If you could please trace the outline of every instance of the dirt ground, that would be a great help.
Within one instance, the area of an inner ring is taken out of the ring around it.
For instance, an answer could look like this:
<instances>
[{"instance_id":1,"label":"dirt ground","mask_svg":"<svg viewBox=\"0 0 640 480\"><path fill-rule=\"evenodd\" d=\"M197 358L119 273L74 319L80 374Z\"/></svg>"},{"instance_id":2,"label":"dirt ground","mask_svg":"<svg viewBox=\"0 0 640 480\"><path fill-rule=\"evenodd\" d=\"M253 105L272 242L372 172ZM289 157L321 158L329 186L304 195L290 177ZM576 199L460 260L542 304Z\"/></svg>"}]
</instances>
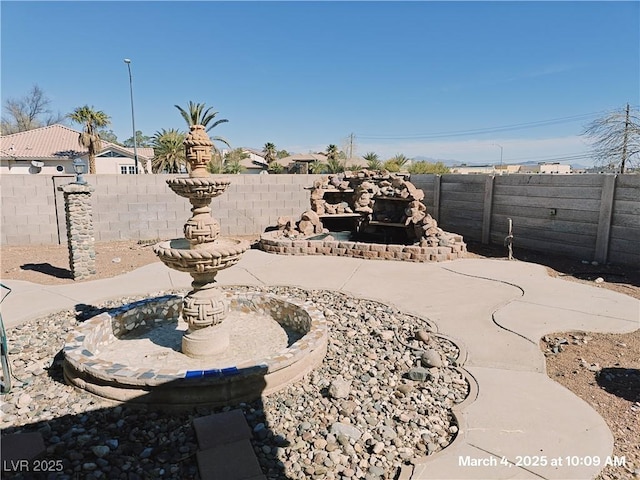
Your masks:
<instances>
[{"instance_id":1,"label":"dirt ground","mask_svg":"<svg viewBox=\"0 0 640 480\"><path fill-rule=\"evenodd\" d=\"M540 340L540 347L546 358L548 375L590 404L606 421L615 439L613 459L622 465L605 467L597 479L602 480L640 478L640 330L631 333L618 335L583 332L557 332L547 335ZM595 265L589 262L570 258L514 249L514 261L525 261L545 265L549 275L614 291L640 300L640 269L609 265ZM1 246L0 251L0 278L21 280L50 285L74 283L69 269L67 245L47 245L43 246ZM92 279L109 278L159 260L152 251L153 242L119 241L95 243L97 273ZM506 258L506 248L470 243L468 247L470 258ZM255 243L257 236L243 237ZM604 466L607 459L599 459Z\"/></svg>"}]
</instances>

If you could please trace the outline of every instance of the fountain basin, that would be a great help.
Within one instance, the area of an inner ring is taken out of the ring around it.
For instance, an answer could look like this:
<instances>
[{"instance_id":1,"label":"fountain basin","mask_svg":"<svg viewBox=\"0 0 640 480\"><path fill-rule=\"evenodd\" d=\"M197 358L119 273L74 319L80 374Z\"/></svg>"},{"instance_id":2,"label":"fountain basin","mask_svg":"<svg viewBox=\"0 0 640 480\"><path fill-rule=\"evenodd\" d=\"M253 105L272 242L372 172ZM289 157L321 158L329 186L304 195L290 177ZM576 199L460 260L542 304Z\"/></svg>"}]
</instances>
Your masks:
<instances>
[{"instance_id":1,"label":"fountain basin","mask_svg":"<svg viewBox=\"0 0 640 480\"><path fill-rule=\"evenodd\" d=\"M283 255L309 255L342 256L367 259L390 260L416 262L437 262L453 260L466 257L466 246L463 242L462 236L454 234L448 234L449 241L446 245L434 247L425 247L418 245L411 245L376 243L371 243L349 239L345 240L346 232L338 232L337 236L332 233L315 235L308 237L289 238L283 237L279 231L271 231L262 233L259 244L260 248L265 252Z\"/></svg>"},{"instance_id":2,"label":"fountain basin","mask_svg":"<svg viewBox=\"0 0 640 480\"><path fill-rule=\"evenodd\" d=\"M207 359L192 359L180 353L178 345L182 327L186 328L180 317L182 298L176 295L167 296L136 302L91 318L68 335L63 351L65 356L64 371L66 380L75 386L112 400L152 404L183 405L228 405L235 402L249 401L276 391L297 380L321 363L327 348L327 324L323 314L309 302L269 294L228 291L225 295L230 307L228 322L238 355L230 355ZM242 319L248 316L263 322L271 320L272 325L265 329L263 323L253 332L242 331L243 325ZM266 338L273 335L289 339L284 344L273 341L270 349ZM241 328L238 334L233 333L233 328ZM172 338L178 338L178 343L172 343ZM164 339L158 332L165 331ZM277 333L279 327L286 333Z\"/></svg>"},{"instance_id":3,"label":"fountain basin","mask_svg":"<svg viewBox=\"0 0 640 480\"><path fill-rule=\"evenodd\" d=\"M224 238L220 237L214 242L200 245L192 250L189 242L186 238L175 239L158 243L152 248L161 261L168 267L179 271L191 273L207 273L222 270L234 265L240 260L241 256L250 246L247 240Z\"/></svg>"}]
</instances>

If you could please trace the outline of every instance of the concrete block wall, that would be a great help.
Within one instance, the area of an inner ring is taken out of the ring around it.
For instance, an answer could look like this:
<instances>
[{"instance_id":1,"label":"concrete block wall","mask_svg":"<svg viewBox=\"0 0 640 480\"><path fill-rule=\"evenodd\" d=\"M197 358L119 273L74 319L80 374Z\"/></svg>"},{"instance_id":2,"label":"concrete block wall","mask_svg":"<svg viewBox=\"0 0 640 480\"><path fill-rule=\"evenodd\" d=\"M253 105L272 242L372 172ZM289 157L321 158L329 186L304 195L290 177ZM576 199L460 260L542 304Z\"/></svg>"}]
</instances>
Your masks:
<instances>
[{"instance_id":1,"label":"concrete block wall","mask_svg":"<svg viewBox=\"0 0 640 480\"><path fill-rule=\"evenodd\" d=\"M145 240L178 238L183 236L183 225L191 215L191 205L187 199L178 196L167 186L166 180L176 175L142 175L136 176L114 175L87 176L87 180L96 186L94 207L95 215L96 240L139 239ZM212 215L219 221L222 235L244 235L261 233L268 227L276 224L278 216L290 216L297 219L303 211L309 207L309 196L304 187L312 185L315 175L222 175L216 177L229 179L231 183L225 192L211 201Z\"/></svg>"},{"instance_id":2,"label":"concrete block wall","mask_svg":"<svg viewBox=\"0 0 640 480\"><path fill-rule=\"evenodd\" d=\"M424 190L427 210L445 230L463 235L465 239L503 245L509 217L513 222L514 247L568 255L576 258L630 264L640 267L640 175L512 175L498 176L449 174L445 175L413 175L410 181ZM183 225L190 215L190 202L173 193L166 184L167 175L86 175L87 181L94 186L93 205L96 241L127 239L151 240L183 237ZM276 224L278 216L289 216L296 219L309 207L309 188L320 175L223 175L232 182L226 192L212 201L213 216L220 221L222 235L258 234ZM41 244L66 243L62 193L56 191L56 186L73 181L73 176L4 175L0 177L1 244Z\"/></svg>"},{"instance_id":3,"label":"concrete block wall","mask_svg":"<svg viewBox=\"0 0 640 480\"><path fill-rule=\"evenodd\" d=\"M640 265L640 175L619 175L616 179L611 221L609 243L609 259L612 263Z\"/></svg>"},{"instance_id":4,"label":"concrete block wall","mask_svg":"<svg viewBox=\"0 0 640 480\"><path fill-rule=\"evenodd\" d=\"M524 175L513 175L495 178L491 223L491 242L498 244L503 243L508 231L508 217L513 221L514 249L518 246L539 251L551 251L558 254L565 254L592 261L596 254L596 244L603 180L603 176L587 175L536 176Z\"/></svg>"},{"instance_id":5,"label":"concrete block wall","mask_svg":"<svg viewBox=\"0 0 640 480\"><path fill-rule=\"evenodd\" d=\"M510 175L500 176L478 175L452 175L414 175L411 180L416 186L431 185L436 204L429 206L430 195L426 195L425 202L429 212L439 212L439 216L432 214L442 229L463 235L466 240L503 245L508 232L508 219L512 220L514 249L521 248L564 255L585 260L628 264L640 267L640 175Z\"/></svg>"},{"instance_id":6,"label":"concrete block wall","mask_svg":"<svg viewBox=\"0 0 640 480\"><path fill-rule=\"evenodd\" d=\"M57 225L55 202L56 194L55 190L54 177L48 176L16 175L5 175L0 178L0 190L1 236L0 240L2 244L47 244L60 243ZM64 205L61 212L64 220Z\"/></svg>"},{"instance_id":7,"label":"concrete block wall","mask_svg":"<svg viewBox=\"0 0 640 480\"><path fill-rule=\"evenodd\" d=\"M462 179L457 175L443 175L441 178L439 216L438 221L440 226L445 230L461 234L465 239L479 241L481 240L482 229L477 227L482 225L484 197L486 177L482 175L475 175Z\"/></svg>"}]
</instances>

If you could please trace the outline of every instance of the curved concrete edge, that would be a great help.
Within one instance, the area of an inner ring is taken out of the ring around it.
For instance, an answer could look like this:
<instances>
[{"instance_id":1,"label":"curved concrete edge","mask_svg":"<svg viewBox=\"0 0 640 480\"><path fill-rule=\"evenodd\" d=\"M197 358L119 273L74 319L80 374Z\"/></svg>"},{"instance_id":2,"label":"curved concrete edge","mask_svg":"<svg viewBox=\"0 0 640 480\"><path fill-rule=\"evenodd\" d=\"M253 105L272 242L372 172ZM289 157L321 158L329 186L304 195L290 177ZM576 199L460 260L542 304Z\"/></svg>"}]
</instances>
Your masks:
<instances>
[{"instance_id":1,"label":"curved concrete edge","mask_svg":"<svg viewBox=\"0 0 640 480\"><path fill-rule=\"evenodd\" d=\"M468 367L478 386L478 397L474 402L465 406L462 412L466 419L467 429L464 438L437 454L415 463L412 479L420 480L537 478L582 480L595 477L602 467L576 467L566 465L566 456L599 457L601 466L613 450L613 438L607 426L599 415L585 402L541 373L504 371L488 368ZM558 457L563 464L554 466L550 463ZM505 382L511 386L504 389Z\"/></svg>"},{"instance_id":2,"label":"curved concrete edge","mask_svg":"<svg viewBox=\"0 0 640 480\"><path fill-rule=\"evenodd\" d=\"M452 406L451 413L459 429L455 437L448 446L432 455L426 456L420 456L415 458L410 462L414 465L423 464L443 456L448 455L449 449L457 449L465 440L467 436L468 424L465 411L471 404L477 400L479 391L478 383L474 376L469 372L462 368L455 368L465 379L469 388L468 396L460 403Z\"/></svg>"},{"instance_id":3,"label":"curved concrete edge","mask_svg":"<svg viewBox=\"0 0 640 480\"><path fill-rule=\"evenodd\" d=\"M542 373L467 366L479 387L478 400L462 411L469 429L464 437L437 454L417 459L401 473L401 478L421 479L486 479L536 478L577 479L594 478L602 469L613 450L613 436L601 416L587 403L546 375L546 365ZM638 312L638 301L624 295L549 277L543 266L525 265L525 275L518 278L510 271L487 276L484 264L480 273L474 264L457 262L449 271L512 284L523 291L522 297L506 301L495 309L492 318L496 325L535 344L537 357L544 363L544 356L537 345L541 335L562 330L582 330L624 332L633 331L640 327ZM568 465L567 457L599 458L599 465L581 466ZM598 293L597 306L588 305L594 293ZM569 292L566 298L562 297L564 291Z\"/></svg>"}]
</instances>

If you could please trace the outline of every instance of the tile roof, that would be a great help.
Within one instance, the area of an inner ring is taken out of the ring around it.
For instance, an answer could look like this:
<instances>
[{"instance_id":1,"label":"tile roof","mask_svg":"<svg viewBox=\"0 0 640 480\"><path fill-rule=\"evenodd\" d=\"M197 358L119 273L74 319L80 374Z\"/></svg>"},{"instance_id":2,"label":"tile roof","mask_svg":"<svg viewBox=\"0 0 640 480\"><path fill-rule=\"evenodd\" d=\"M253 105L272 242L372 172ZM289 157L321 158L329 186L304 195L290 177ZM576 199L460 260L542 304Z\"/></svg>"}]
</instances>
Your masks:
<instances>
[{"instance_id":1,"label":"tile roof","mask_svg":"<svg viewBox=\"0 0 640 480\"><path fill-rule=\"evenodd\" d=\"M240 163L244 168L249 169L258 169L263 170L266 166L266 162L262 162L254 161L249 158L245 158L241 160L240 159Z\"/></svg>"},{"instance_id":2,"label":"tile roof","mask_svg":"<svg viewBox=\"0 0 640 480\"><path fill-rule=\"evenodd\" d=\"M5 158L32 159L48 159L71 158L88 155L87 150L77 144L80 132L60 124L52 125L0 137L0 157ZM125 153L133 154L133 149L102 141L102 151L109 150L115 150ZM137 148L139 157L152 158L154 154L152 148L141 148Z\"/></svg>"},{"instance_id":3,"label":"tile roof","mask_svg":"<svg viewBox=\"0 0 640 480\"><path fill-rule=\"evenodd\" d=\"M326 163L327 159L326 155L318 153L308 153L306 154L294 154L277 160L275 161L285 167L297 162L312 162L317 161L321 163ZM354 157L351 159L345 159L341 160L346 167L366 166L366 161L359 157Z\"/></svg>"}]
</instances>

